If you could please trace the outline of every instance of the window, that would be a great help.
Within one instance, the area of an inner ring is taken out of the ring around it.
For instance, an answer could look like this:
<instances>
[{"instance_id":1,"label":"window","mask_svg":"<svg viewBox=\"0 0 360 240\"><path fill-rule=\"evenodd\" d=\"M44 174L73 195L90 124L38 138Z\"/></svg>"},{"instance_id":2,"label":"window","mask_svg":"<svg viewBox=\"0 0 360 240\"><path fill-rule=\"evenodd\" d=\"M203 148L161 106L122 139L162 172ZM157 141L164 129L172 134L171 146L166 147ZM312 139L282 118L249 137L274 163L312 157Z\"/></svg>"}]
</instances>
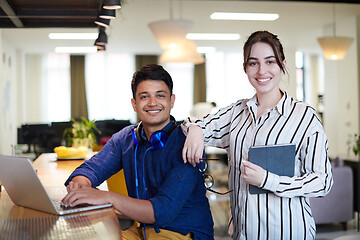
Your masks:
<instances>
[{"instance_id":1,"label":"window","mask_svg":"<svg viewBox=\"0 0 360 240\"><path fill-rule=\"evenodd\" d=\"M44 99L43 103L44 111L44 122L61 121L68 121L70 118L70 58L68 54L49 53L44 57L43 80L44 89L43 93Z\"/></svg>"},{"instance_id":2,"label":"window","mask_svg":"<svg viewBox=\"0 0 360 240\"><path fill-rule=\"evenodd\" d=\"M249 82L245 73L242 66L243 62L243 57L241 53L232 53L217 52L213 53L206 54L206 59L207 95L207 102L215 102L219 108L224 107L240 99L247 98L251 98L255 93L254 89Z\"/></svg>"},{"instance_id":3,"label":"window","mask_svg":"<svg viewBox=\"0 0 360 240\"><path fill-rule=\"evenodd\" d=\"M171 76L173 80L174 87L173 88L173 94L175 94L175 100L174 107L171 111L171 115L178 121L183 120L189 116L193 103L193 93L194 65L191 63L168 63L163 65L164 69L168 71Z\"/></svg>"},{"instance_id":4,"label":"window","mask_svg":"<svg viewBox=\"0 0 360 240\"><path fill-rule=\"evenodd\" d=\"M131 82L132 76L135 70L134 57L128 54L103 54L96 53L92 54L87 54L85 60L86 91L87 97L89 120L116 119L128 119L132 122L136 122L136 114L133 110L131 104L132 93L131 90Z\"/></svg>"},{"instance_id":5,"label":"window","mask_svg":"<svg viewBox=\"0 0 360 240\"><path fill-rule=\"evenodd\" d=\"M301 101L304 101L305 99L305 90L304 71L304 60L303 53L301 52L297 52L295 53L296 75L296 98Z\"/></svg>"}]
</instances>

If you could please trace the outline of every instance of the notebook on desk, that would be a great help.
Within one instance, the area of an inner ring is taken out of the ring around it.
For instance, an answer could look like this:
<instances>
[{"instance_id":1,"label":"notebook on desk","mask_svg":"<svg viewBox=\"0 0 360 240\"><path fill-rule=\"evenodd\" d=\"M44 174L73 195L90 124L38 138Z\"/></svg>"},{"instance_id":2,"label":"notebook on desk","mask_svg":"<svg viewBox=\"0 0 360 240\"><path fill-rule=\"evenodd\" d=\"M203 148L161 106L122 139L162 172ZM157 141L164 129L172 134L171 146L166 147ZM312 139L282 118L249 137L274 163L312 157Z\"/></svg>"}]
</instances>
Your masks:
<instances>
[{"instance_id":1,"label":"notebook on desk","mask_svg":"<svg viewBox=\"0 0 360 240\"><path fill-rule=\"evenodd\" d=\"M34 209L57 215L63 215L108 207L112 206L111 204L99 205L92 205L72 207L72 208L61 206L60 202L52 200L47 193L29 159L25 157L9 156L0 155L0 179L12 201L17 205Z\"/></svg>"}]
</instances>

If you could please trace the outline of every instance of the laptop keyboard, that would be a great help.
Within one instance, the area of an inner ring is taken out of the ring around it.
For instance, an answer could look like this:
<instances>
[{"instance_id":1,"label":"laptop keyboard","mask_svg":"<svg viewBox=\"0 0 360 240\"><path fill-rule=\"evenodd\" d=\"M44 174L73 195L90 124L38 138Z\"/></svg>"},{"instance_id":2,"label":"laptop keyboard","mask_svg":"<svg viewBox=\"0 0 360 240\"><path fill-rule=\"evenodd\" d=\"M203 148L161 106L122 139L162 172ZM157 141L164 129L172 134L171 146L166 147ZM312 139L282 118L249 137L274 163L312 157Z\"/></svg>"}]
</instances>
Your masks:
<instances>
[{"instance_id":1,"label":"laptop keyboard","mask_svg":"<svg viewBox=\"0 0 360 240\"><path fill-rule=\"evenodd\" d=\"M88 240L101 239L101 238L92 225L89 219L86 215L73 215L69 216L58 217L56 216L50 217L15 219L0 219L0 238L6 240L39 239L65 239Z\"/></svg>"},{"instance_id":2,"label":"laptop keyboard","mask_svg":"<svg viewBox=\"0 0 360 240\"><path fill-rule=\"evenodd\" d=\"M82 204L72 207L68 206L70 207L66 207L61 204L61 201L56 200L52 200L54 204L55 208L57 208L59 211L68 210L76 209L84 207L90 206L92 205L86 204Z\"/></svg>"}]
</instances>

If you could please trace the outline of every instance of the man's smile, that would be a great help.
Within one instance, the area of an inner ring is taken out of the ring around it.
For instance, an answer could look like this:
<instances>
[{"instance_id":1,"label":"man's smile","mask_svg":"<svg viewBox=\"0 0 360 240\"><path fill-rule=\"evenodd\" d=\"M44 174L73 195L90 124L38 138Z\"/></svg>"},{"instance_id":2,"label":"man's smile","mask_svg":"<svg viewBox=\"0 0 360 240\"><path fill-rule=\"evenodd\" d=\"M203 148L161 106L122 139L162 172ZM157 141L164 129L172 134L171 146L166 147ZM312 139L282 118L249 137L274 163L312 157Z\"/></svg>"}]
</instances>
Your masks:
<instances>
[{"instance_id":1,"label":"man's smile","mask_svg":"<svg viewBox=\"0 0 360 240\"><path fill-rule=\"evenodd\" d=\"M152 109L150 110L145 110L145 112L152 114L158 113L162 111L161 109Z\"/></svg>"}]
</instances>

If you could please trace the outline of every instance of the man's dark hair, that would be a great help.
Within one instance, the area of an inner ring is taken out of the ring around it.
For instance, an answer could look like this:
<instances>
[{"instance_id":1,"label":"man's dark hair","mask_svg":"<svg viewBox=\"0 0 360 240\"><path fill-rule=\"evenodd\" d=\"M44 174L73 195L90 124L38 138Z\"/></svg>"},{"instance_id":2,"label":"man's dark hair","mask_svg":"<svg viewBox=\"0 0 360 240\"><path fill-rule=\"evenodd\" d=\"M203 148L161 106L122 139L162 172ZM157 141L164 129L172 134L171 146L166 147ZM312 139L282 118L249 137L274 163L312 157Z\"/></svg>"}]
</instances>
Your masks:
<instances>
[{"instance_id":1,"label":"man's dark hair","mask_svg":"<svg viewBox=\"0 0 360 240\"><path fill-rule=\"evenodd\" d=\"M171 77L169 73L161 66L156 64L148 64L143 67L138 71L133 74L131 85L134 100L136 94L137 86L138 86L140 82L147 80L155 80L164 81L165 83L168 87L170 91L171 96L172 94L173 86L173 82Z\"/></svg>"}]
</instances>

